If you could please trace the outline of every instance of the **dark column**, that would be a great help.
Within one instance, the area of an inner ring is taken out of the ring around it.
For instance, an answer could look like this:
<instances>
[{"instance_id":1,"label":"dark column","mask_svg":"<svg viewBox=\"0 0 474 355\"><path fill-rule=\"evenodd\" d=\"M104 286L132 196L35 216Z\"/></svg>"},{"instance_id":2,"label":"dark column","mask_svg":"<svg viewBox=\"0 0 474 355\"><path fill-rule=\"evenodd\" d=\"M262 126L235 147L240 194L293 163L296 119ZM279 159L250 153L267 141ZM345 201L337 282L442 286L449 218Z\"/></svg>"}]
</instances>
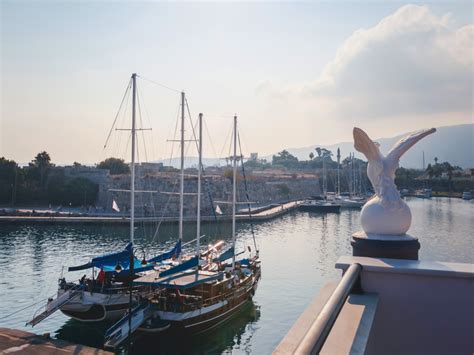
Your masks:
<instances>
[{"instance_id":1,"label":"dark column","mask_svg":"<svg viewBox=\"0 0 474 355\"><path fill-rule=\"evenodd\" d=\"M418 253L420 246L418 239L408 235L396 236L372 235L368 235L363 232L354 233L351 239L351 243L353 250L353 256L358 256L378 258L404 259L411 260L418 260Z\"/></svg>"}]
</instances>

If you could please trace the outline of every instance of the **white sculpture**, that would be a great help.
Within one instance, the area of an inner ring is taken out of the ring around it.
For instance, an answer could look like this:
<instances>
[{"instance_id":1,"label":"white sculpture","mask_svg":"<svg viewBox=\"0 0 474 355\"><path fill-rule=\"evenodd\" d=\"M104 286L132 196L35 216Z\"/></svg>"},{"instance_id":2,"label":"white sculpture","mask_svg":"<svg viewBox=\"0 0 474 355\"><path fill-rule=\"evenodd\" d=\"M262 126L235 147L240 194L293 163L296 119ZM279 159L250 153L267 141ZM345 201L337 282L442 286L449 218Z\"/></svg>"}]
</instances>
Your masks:
<instances>
[{"instance_id":1,"label":"white sculpture","mask_svg":"<svg viewBox=\"0 0 474 355\"><path fill-rule=\"evenodd\" d=\"M416 143L426 136L435 132L435 128L419 131L411 134L398 141L392 148L386 157L382 155L379 149L379 145L371 140L367 134L361 129L354 127L353 132L355 149L364 154L368 160L367 175L374 188L375 194L363 207L361 213L361 222L364 232L368 235L402 235L407 232L411 224L411 213L407 204L402 200L394 182L395 172L398 167L400 157Z\"/></svg>"}]
</instances>

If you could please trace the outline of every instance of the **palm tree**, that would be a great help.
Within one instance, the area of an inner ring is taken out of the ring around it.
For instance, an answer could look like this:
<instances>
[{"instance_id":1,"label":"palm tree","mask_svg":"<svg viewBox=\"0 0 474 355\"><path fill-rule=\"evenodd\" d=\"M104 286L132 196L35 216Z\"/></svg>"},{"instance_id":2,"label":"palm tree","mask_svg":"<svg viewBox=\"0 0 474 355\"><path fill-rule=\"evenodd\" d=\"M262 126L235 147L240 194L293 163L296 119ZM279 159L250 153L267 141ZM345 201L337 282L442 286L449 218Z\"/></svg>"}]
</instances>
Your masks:
<instances>
[{"instance_id":1,"label":"palm tree","mask_svg":"<svg viewBox=\"0 0 474 355\"><path fill-rule=\"evenodd\" d=\"M436 156L434 159L435 163L436 166L438 163L438 159Z\"/></svg>"},{"instance_id":2,"label":"palm tree","mask_svg":"<svg viewBox=\"0 0 474 355\"><path fill-rule=\"evenodd\" d=\"M310 152L309 155L310 160L313 160L314 158L314 153L312 152Z\"/></svg>"},{"instance_id":3,"label":"palm tree","mask_svg":"<svg viewBox=\"0 0 474 355\"><path fill-rule=\"evenodd\" d=\"M51 159L49 155L46 151L44 151L37 154L32 162L34 167L38 168L40 175L40 186L43 190L44 186L44 182L46 174L48 170L52 165L51 163Z\"/></svg>"},{"instance_id":4,"label":"palm tree","mask_svg":"<svg viewBox=\"0 0 474 355\"><path fill-rule=\"evenodd\" d=\"M431 164L428 164L427 169L426 167L426 172L427 172L430 179L432 179L434 175L434 170Z\"/></svg>"}]
</instances>

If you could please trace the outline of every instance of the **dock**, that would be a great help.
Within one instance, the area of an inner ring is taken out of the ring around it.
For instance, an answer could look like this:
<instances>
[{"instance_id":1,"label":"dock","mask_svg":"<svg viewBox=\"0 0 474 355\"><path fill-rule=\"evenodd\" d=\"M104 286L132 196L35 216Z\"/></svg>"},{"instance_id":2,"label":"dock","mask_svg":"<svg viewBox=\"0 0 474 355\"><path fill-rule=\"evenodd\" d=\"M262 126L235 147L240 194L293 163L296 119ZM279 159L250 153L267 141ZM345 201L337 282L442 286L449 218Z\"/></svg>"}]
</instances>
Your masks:
<instances>
[{"instance_id":1,"label":"dock","mask_svg":"<svg viewBox=\"0 0 474 355\"><path fill-rule=\"evenodd\" d=\"M89 224L93 225L114 224L124 224L128 225L130 221L129 217L119 216L78 216L56 215L8 215L6 216L0 216L0 224ZM251 215L247 213L240 213L235 216L238 222L264 221L279 217L298 208L303 201L292 201L285 203L272 205L254 209ZM165 217L161 218L155 217L135 217L135 222L147 224L165 223L170 224L178 223L179 217ZM219 215L215 216L202 216L200 221L206 223L217 222L229 222L233 219L231 215ZM196 217L184 217L183 221L186 223L191 223L196 221Z\"/></svg>"},{"instance_id":2,"label":"dock","mask_svg":"<svg viewBox=\"0 0 474 355\"><path fill-rule=\"evenodd\" d=\"M0 328L0 354L33 354L40 354L54 354L97 355L112 355L113 353L100 349L94 348L79 344L73 344L63 340L53 339L46 335L44 336L38 335L20 330L7 328Z\"/></svg>"}]
</instances>

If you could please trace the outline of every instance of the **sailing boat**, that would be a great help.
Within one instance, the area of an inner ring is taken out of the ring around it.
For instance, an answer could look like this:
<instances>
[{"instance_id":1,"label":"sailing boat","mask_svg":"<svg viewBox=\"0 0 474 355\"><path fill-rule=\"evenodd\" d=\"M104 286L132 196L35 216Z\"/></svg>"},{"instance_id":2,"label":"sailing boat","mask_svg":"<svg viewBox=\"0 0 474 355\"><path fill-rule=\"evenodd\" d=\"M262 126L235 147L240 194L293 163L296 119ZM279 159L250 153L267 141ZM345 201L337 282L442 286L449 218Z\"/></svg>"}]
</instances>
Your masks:
<instances>
[{"instance_id":1,"label":"sailing boat","mask_svg":"<svg viewBox=\"0 0 474 355\"><path fill-rule=\"evenodd\" d=\"M237 119L235 115L234 122L233 187L232 200L232 246L226 251L214 258L203 258L200 248L200 225L198 221L196 251L196 255L179 265L163 271L155 270L133 281L134 285L142 287L140 294L140 303L106 332L105 341L105 346L109 348L118 348L134 331L166 331L171 330L196 334L210 330L226 320L241 309L247 302L251 301L256 291L261 274L261 267L258 250L253 257L236 260L235 246L236 242L236 221L235 217L236 207L237 158ZM198 191L200 191L200 176L202 169L202 115L199 115L199 146ZM200 206L198 201L198 218Z\"/></svg>"},{"instance_id":2,"label":"sailing boat","mask_svg":"<svg viewBox=\"0 0 474 355\"><path fill-rule=\"evenodd\" d=\"M328 193L327 188L327 178L326 159L326 155L324 154L322 155L323 169L323 192L322 196L319 196L308 199L299 205L299 210L309 212L328 213L339 213L341 206L338 202L335 201L335 193Z\"/></svg>"},{"instance_id":3,"label":"sailing boat","mask_svg":"<svg viewBox=\"0 0 474 355\"><path fill-rule=\"evenodd\" d=\"M45 319L58 310L70 317L81 321L90 322L119 319L129 308L133 291L138 290L138 286L130 287L130 281L143 273L161 265L167 260L181 257L182 232L176 245L169 251L148 260L138 260L134 255L135 207L135 168L136 132L137 74L133 73L131 79L132 92L131 163L130 202L130 243L121 251L107 254L94 258L84 265L69 267L68 271L75 271L92 269L92 278L87 278L85 274L78 282L67 282L62 276L59 280L59 287L56 299L49 299L43 311L33 317L27 324L33 326ZM97 268L101 270L97 279L94 278L94 271ZM182 93L182 103L184 106L184 93ZM168 262L164 268L170 268Z\"/></svg>"}]
</instances>

